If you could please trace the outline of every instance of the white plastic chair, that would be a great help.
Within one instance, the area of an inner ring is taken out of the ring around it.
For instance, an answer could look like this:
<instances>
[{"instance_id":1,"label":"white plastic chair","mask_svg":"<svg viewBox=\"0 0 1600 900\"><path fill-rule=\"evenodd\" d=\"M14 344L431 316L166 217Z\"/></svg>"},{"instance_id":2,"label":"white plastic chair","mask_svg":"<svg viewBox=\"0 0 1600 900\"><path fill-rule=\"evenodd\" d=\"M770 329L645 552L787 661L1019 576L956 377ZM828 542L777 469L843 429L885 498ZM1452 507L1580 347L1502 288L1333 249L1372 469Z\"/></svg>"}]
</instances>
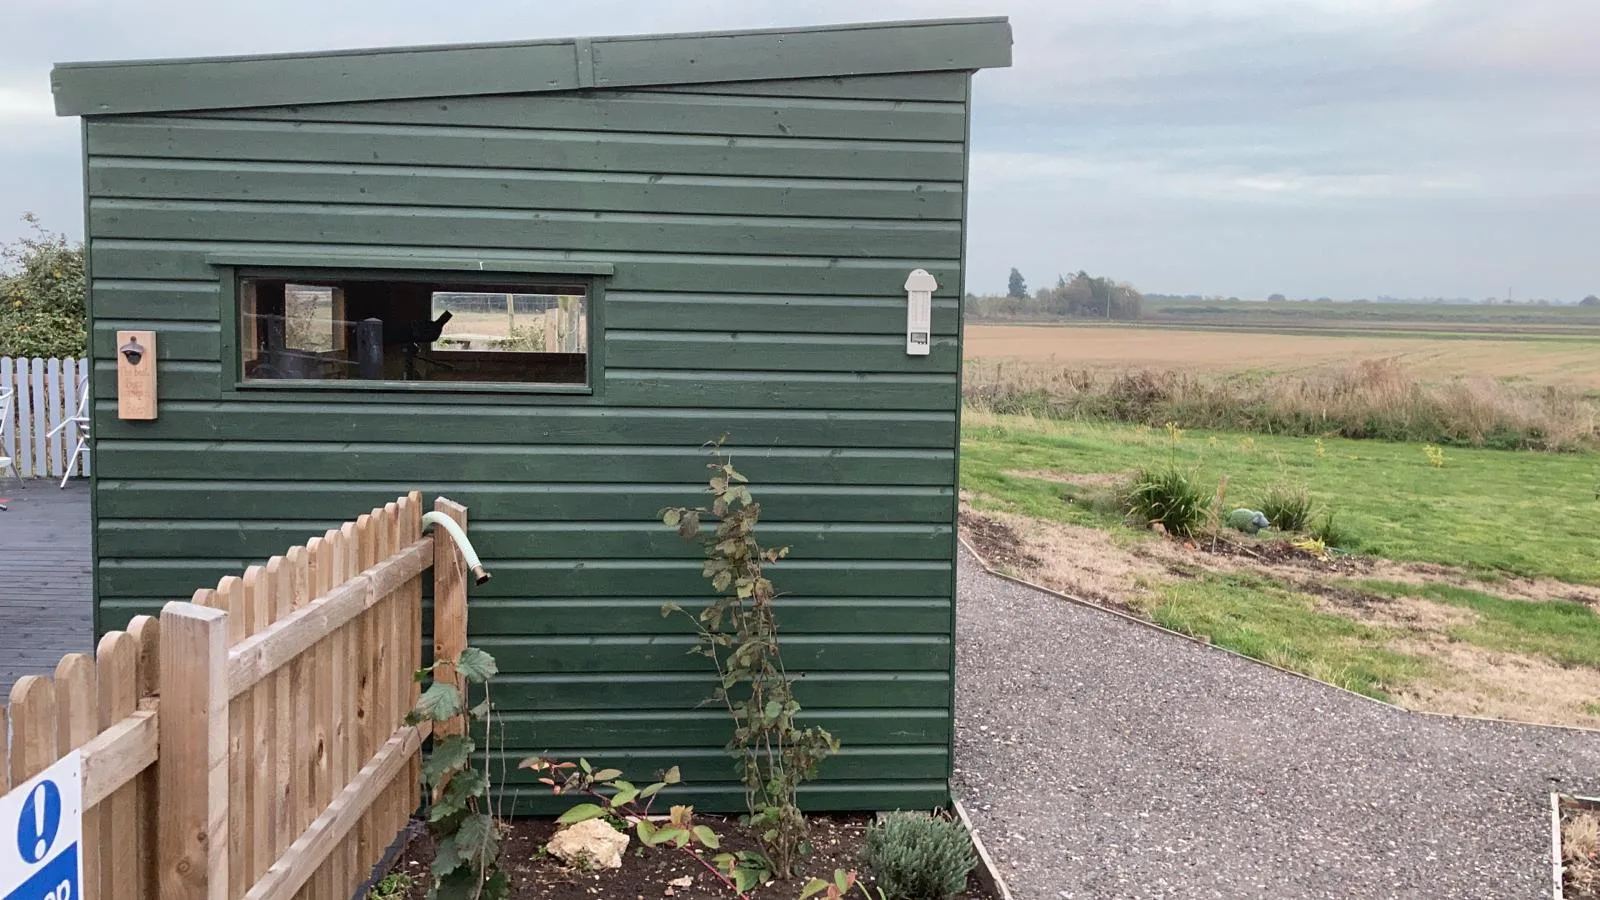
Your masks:
<instances>
[{"instance_id":1,"label":"white plastic chair","mask_svg":"<svg viewBox=\"0 0 1600 900\"><path fill-rule=\"evenodd\" d=\"M24 485L14 461L11 448L13 442L12 413L15 391L8 389L0 392L0 478L8 470L20 488Z\"/></svg>"},{"instance_id":2,"label":"white plastic chair","mask_svg":"<svg viewBox=\"0 0 1600 900\"><path fill-rule=\"evenodd\" d=\"M64 489L80 458L89 451L90 429L90 419L88 414L89 398L89 381L85 379L80 395L75 414L65 419L46 435L51 438L71 426L76 437L75 445L62 479L60 487Z\"/></svg>"}]
</instances>

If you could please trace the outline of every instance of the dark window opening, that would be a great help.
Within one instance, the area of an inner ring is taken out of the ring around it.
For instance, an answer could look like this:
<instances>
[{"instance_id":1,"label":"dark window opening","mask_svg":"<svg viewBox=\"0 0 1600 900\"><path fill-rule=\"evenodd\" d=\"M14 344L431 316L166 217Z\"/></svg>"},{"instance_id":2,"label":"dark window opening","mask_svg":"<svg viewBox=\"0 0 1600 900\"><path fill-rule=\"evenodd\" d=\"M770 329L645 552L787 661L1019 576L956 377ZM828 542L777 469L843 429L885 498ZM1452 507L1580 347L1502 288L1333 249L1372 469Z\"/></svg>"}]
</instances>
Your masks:
<instances>
[{"instance_id":1,"label":"dark window opening","mask_svg":"<svg viewBox=\"0 0 1600 900\"><path fill-rule=\"evenodd\" d=\"M587 383L589 291L582 283L544 282L491 283L247 276L239 279L240 339L243 379L253 380L477 382L571 385Z\"/></svg>"}]
</instances>

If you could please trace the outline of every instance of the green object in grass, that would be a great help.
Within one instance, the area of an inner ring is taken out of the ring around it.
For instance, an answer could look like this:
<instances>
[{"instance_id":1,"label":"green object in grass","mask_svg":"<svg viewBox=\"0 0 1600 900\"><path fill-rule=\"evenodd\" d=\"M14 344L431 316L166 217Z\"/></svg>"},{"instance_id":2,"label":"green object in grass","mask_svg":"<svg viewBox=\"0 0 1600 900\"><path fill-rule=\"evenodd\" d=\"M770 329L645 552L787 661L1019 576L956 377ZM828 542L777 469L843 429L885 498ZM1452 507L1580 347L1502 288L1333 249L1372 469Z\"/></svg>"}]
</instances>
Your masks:
<instances>
[{"instance_id":1,"label":"green object in grass","mask_svg":"<svg viewBox=\"0 0 1600 900\"><path fill-rule=\"evenodd\" d=\"M1270 525L1268 518L1261 512L1244 508L1238 508L1229 513L1226 520L1229 527L1242 532L1253 535Z\"/></svg>"}]
</instances>

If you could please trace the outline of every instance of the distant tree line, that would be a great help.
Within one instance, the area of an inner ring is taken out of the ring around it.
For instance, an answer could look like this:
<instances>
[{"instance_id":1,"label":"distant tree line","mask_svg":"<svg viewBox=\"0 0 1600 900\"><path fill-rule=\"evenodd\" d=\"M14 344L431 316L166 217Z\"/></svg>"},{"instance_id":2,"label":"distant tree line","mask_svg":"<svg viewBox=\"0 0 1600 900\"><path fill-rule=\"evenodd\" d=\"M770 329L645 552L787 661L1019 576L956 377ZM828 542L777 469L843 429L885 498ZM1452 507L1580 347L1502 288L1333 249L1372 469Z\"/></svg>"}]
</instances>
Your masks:
<instances>
[{"instance_id":1,"label":"distant tree line","mask_svg":"<svg viewBox=\"0 0 1600 900\"><path fill-rule=\"evenodd\" d=\"M1070 277L1059 276L1054 287L1038 289L1030 295L1023 275L1014 267L1009 274L1007 295L1001 296L980 296L969 294L964 303L968 318L982 320L1030 320L1072 318L1093 318L1129 321L1138 320L1142 315L1143 295L1132 285L1109 278L1091 276L1082 270Z\"/></svg>"}]
</instances>

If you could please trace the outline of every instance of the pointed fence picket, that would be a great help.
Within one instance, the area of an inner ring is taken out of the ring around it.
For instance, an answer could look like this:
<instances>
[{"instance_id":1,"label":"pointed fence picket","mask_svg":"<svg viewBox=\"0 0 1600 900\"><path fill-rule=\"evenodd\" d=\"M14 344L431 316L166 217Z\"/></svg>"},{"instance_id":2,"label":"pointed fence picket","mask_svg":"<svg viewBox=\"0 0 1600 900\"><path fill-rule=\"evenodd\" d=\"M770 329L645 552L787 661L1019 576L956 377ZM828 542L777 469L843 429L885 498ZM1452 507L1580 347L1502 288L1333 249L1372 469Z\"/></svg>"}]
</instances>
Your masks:
<instances>
[{"instance_id":1,"label":"pointed fence picket","mask_svg":"<svg viewBox=\"0 0 1600 900\"><path fill-rule=\"evenodd\" d=\"M420 802L420 751L432 724L406 724L419 689L412 676L422 658L422 580L432 568L436 647L464 647L466 628L465 572L450 542L423 533L421 496L415 491L212 587L102 638L95 653L64 656L52 677L28 676L18 680L0 714L0 792L29 778L76 748L83 753L83 900L347 900L363 885ZM434 507L464 525L466 509L440 497Z\"/></svg>"},{"instance_id":2,"label":"pointed fence picket","mask_svg":"<svg viewBox=\"0 0 1600 900\"><path fill-rule=\"evenodd\" d=\"M50 435L63 421L76 414L81 393L92 375L88 360L0 357L0 396L9 391L14 392L9 418L0 422L0 457L11 456L23 478L59 478L68 474L68 465L78 435L71 426ZM89 454L85 453L72 465L70 475L85 476L89 471Z\"/></svg>"}]
</instances>

